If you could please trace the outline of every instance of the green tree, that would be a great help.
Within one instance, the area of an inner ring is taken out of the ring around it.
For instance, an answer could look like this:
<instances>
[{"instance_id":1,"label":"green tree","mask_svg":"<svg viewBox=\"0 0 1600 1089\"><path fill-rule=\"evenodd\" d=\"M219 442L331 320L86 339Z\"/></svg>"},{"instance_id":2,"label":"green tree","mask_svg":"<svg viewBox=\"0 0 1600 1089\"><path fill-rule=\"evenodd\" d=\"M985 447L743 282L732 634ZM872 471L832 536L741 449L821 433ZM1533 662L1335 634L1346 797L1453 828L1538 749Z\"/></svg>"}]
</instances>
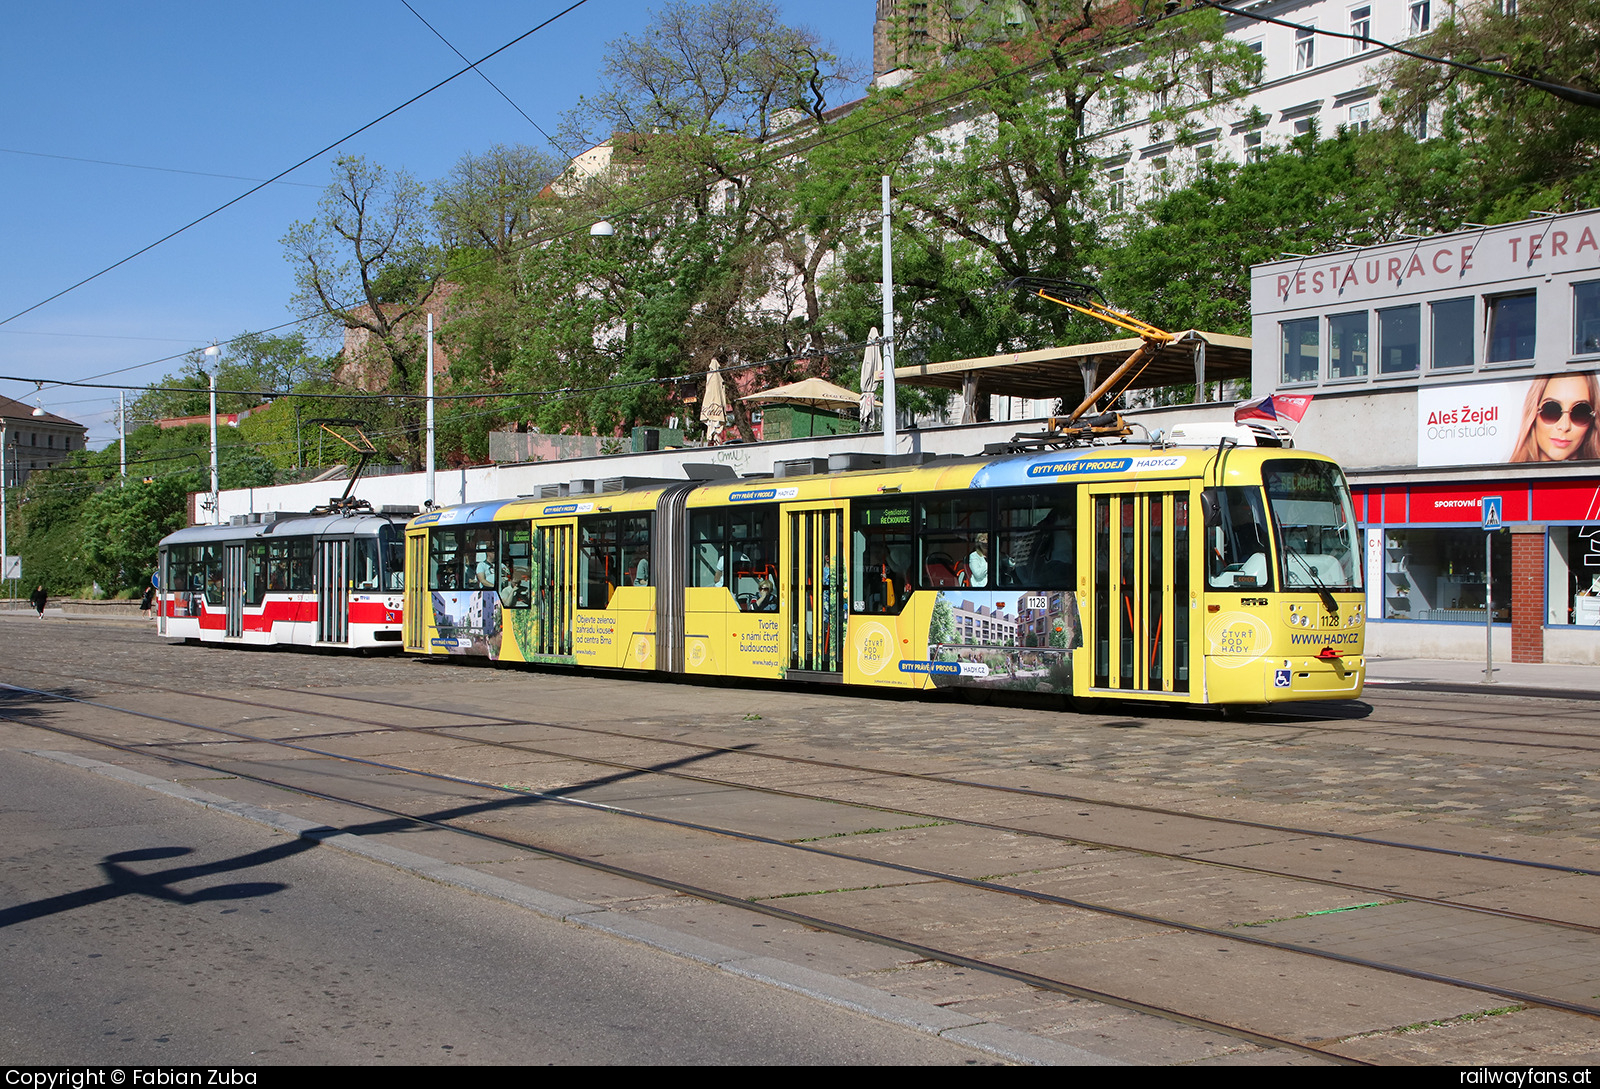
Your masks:
<instances>
[{"instance_id":1,"label":"green tree","mask_svg":"<svg viewBox=\"0 0 1600 1089\"><path fill-rule=\"evenodd\" d=\"M1404 127L1429 117L1440 118L1446 139L1463 144L1474 168L1461 177L1473 199L1471 218L1485 223L1521 219L1534 210L1571 210L1600 204L1600 111L1591 100L1579 100L1513 80L1409 58L1391 66L1388 111ZM1600 0L1521 0L1516 4L1477 3L1454 6L1429 36L1411 44L1416 51L1588 93L1600 93Z\"/></svg>"},{"instance_id":2,"label":"green tree","mask_svg":"<svg viewBox=\"0 0 1600 1089\"><path fill-rule=\"evenodd\" d=\"M355 347L355 358L345 360L357 385L376 391L405 395L420 392L424 366L424 313L437 288L441 254L429 238L433 223L424 188L403 171L390 171L356 156L338 158L317 219L295 223L283 240L296 277L295 307L321 315L323 328L330 333L354 332L345 341ZM420 401L396 398L386 414L367 408L376 429L387 436L413 470L421 466Z\"/></svg>"},{"instance_id":3,"label":"green tree","mask_svg":"<svg viewBox=\"0 0 1600 1089\"><path fill-rule=\"evenodd\" d=\"M222 345L217 360L218 413L231 413L255 408L267 402L273 395L287 392L307 384L326 384L332 371L329 361L309 353L303 334L295 333L281 337L248 331ZM130 421L144 422L209 414L209 357L200 349L185 355L183 368L152 385L128 406Z\"/></svg>"},{"instance_id":4,"label":"green tree","mask_svg":"<svg viewBox=\"0 0 1600 1089\"><path fill-rule=\"evenodd\" d=\"M945 359L1103 336L1103 327L1064 308L1037 306L992 293L996 281L1028 274L1087 281L1105 244L1106 196L1099 169L1110 148L1101 134L1111 116L1134 99L1166 102L1151 115L1180 137L1192 126L1188 112L1240 93L1259 71L1259 60L1225 37L1220 16L1210 10L1165 17L1151 5L1088 5L1022 1L1016 7L1015 40L995 41L1004 28L994 22L956 43L961 49L935 58L914 82L877 93L844 126L859 135L818 148L811 160L817 173L853 181L858 209L877 207L877 173L891 174L896 215L896 310L904 316L899 363ZM842 263L846 278L864 286L878 281L876 242L865 240ZM861 302L839 283L841 299L856 314Z\"/></svg>"},{"instance_id":5,"label":"green tree","mask_svg":"<svg viewBox=\"0 0 1600 1089\"><path fill-rule=\"evenodd\" d=\"M85 501L80 517L83 538L82 559L87 571L108 593L145 584L157 561L157 546L163 537L186 525L187 481L179 475L148 480L136 479L124 487L105 487Z\"/></svg>"},{"instance_id":6,"label":"green tree","mask_svg":"<svg viewBox=\"0 0 1600 1089\"><path fill-rule=\"evenodd\" d=\"M1282 149L1268 149L1258 163L1218 163L1199 174L1189 186L1141 207L1137 225L1130 224L1122 238L1102 245L1094 257L1103 289L1119 306L1169 330L1198 329L1248 336L1251 325L1250 266L1279 258L1284 252L1317 253L1343 247L1381 244L1408 234L1428 234L1457 228L1466 213L1459 183L1470 166L1457 146L1443 140L1420 143L1401 131L1357 133L1343 131L1325 141L1310 133Z\"/></svg>"}]
</instances>

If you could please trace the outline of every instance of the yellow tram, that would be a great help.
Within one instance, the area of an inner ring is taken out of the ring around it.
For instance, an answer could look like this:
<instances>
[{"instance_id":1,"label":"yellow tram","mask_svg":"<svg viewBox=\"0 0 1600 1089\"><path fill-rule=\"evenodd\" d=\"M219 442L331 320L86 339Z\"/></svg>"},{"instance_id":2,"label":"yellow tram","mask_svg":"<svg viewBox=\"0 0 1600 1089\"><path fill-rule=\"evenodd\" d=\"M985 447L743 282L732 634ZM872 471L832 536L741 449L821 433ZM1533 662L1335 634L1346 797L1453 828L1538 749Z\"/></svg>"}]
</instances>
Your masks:
<instances>
[{"instance_id":1,"label":"yellow tram","mask_svg":"<svg viewBox=\"0 0 1600 1089\"><path fill-rule=\"evenodd\" d=\"M801 680L912 689L966 685L1101 698L1225 704L1356 697L1364 681L1362 554L1348 489L1338 465L1318 454L1228 441L1204 448L1128 442L1010 456L930 459L889 468L743 480L659 482L594 494L465 505L423 514L406 529L404 648L419 654L481 654L492 659L711 676Z\"/></svg>"}]
</instances>

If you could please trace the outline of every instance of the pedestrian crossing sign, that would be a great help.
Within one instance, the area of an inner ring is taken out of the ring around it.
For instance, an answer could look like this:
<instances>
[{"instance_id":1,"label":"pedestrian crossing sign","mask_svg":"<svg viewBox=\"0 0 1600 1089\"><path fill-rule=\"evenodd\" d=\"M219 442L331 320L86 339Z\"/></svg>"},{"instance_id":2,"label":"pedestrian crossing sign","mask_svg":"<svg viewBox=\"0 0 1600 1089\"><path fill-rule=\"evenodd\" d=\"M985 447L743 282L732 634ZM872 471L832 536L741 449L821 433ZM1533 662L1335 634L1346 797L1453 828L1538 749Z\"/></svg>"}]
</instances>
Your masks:
<instances>
[{"instance_id":1,"label":"pedestrian crossing sign","mask_svg":"<svg viewBox=\"0 0 1600 1089\"><path fill-rule=\"evenodd\" d=\"M1482 500L1482 528L1486 530L1492 530L1501 528L1503 523L1502 510L1502 496L1485 496Z\"/></svg>"}]
</instances>

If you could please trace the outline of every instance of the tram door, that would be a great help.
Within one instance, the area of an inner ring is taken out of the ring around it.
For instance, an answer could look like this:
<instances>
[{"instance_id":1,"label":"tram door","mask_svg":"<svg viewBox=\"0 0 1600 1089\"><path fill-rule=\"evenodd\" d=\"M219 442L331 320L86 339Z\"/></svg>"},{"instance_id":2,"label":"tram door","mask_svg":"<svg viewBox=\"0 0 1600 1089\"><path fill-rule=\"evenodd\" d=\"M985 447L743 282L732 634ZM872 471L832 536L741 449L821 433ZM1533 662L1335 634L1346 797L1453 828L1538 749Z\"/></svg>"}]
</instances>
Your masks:
<instances>
[{"instance_id":1,"label":"tram door","mask_svg":"<svg viewBox=\"0 0 1600 1089\"><path fill-rule=\"evenodd\" d=\"M403 605L404 646L407 651L424 651L425 609L431 604L427 597L428 575L428 535L424 532L409 534L406 539L405 578L405 596Z\"/></svg>"},{"instance_id":2,"label":"tram door","mask_svg":"<svg viewBox=\"0 0 1600 1089\"><path fill-rule=\"evenodd\" d=\"M535 655L568 656L573 654L574 609L576 594L576 571L575 526L572 522L549 525L533 525L531 578L533 598L531 649Z\"/></svg>"},{"instance_id":3,"label":"tram door","mask_svg":"<svg viewBox=\"0 0 1600 1089\"><path fill-rule=\"evenodd\" d=\"M1117 691L1180 694L1190 691L1190 637L1192 582L1190 512L1195 508L1189 490L1118 489L1089 488L1090 522L1093 534L1089 571L1088 645L1092 654L1092 687Z\"/></svg>"},{"instance_id":4,"label":"tram door","mask_svg":"<svg viewBox=\"0 0 1600 1089\"><path fill-rule=\"evenodd\" d=\"M350 562L351 540L347 539L319 539L316 543L315 567L318 601L317 638L320 643L348 643L348 633Z\"/></svg>"},{"instance_id":5,"label":"tram door","mask_svg":"<svg viewBox=\"0 0 1600 1089\"><path fill-rule=\"evenodd\" d=\"M224 570L225 636L231 638L243 637L243 610L246 587L245 547L242 543L224 545Z\"/></svg>"},{"instance_id":6,"label":"tram door","mask_svg":"<svg viewBox=\"0 0 1600 1089\"><path fill-rule=\"evenodd\" d=\"M842 676L847 581L845 539L845 509L831 506L826 508L788 509L785 537L784 584L780 592L788 614L788 670Z\"/></svg>"}]
</instances>

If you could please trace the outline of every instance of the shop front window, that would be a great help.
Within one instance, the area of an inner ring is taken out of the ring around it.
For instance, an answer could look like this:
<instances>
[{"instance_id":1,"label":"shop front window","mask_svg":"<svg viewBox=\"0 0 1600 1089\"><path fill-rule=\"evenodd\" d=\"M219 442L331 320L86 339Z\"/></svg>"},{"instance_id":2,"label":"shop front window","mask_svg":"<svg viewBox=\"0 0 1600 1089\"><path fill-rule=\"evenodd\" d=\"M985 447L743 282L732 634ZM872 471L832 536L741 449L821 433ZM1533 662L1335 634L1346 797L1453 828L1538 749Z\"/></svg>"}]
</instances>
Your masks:
<instances>
[{"instance_id":1,"label":"shop front window","mask_svg":"<svg viewBox=\"0 0 1600 1089\"><path fill-rule=\"evenodd\" d=\"M1384 536L1384 618L1391 620L1485 623L1486 600L1491 598L1495 622L1509 622L1511 615L1511 541L1508 532L1488 533L1492 550L1491 586L1485 586L1485 532L1475 528L1388 530Z\"/></svg>"},{"instance_id":2,"label":"shop front window","mask_svg":"<svg viewBox=\"0 0 1600 1089\"><path fill-rule=\"evenodd\" d=\"M1570 625L1600 628L1600 525L1552 526L1549 532L1548 585L1548 614L1545 622L1553 626Z\"/></svg>"}]
</instances>

